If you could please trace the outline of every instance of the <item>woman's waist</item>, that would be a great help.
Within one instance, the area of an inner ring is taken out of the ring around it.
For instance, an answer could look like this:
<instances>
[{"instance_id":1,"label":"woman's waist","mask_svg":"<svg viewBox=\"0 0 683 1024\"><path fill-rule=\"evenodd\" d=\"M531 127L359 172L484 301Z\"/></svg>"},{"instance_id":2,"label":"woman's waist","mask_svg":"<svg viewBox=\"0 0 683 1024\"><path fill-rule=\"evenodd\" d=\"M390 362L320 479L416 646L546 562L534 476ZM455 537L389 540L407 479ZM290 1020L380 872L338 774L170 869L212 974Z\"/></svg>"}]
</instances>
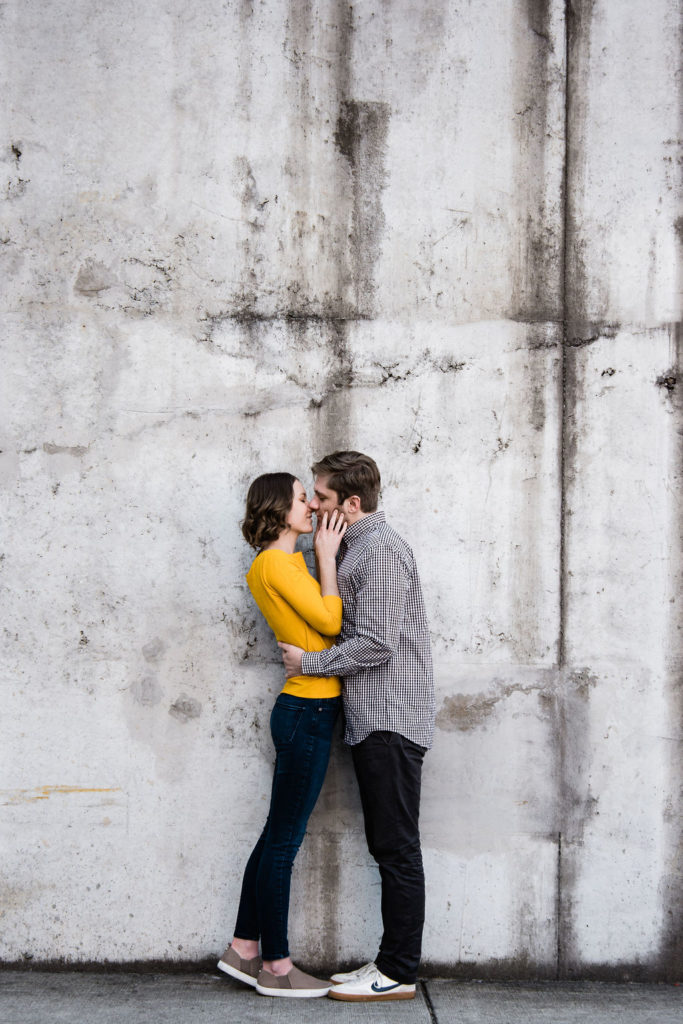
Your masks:
<instances>
[{"instance_id":1,"label":"woman's waist","mask_svg":"<svg viewBox=\"0 0 683 1024\"><path fill-rule=\"evenodd\" d=\"M300 706L307 707L314 704L333 709L339 706L341 702L341 695L324 697L318 696L305 697L282 690L276 699L276 703L283 704L289 706Z\"/></svg>"},{"instance_id":2,"label":"woman's waist","mask_svg":"<svg viewBox=\"0 0 683 1024\"><path fill-rule=\"evenodd\" d=\"M281 692L312 699L325 698L337 698L341 693L341 680L336 676L324 677L302 675L288 678Z\"/></svg>"},{"instance_id":3,"label":"woman's waist","mask_svg":"<svg viewBox=\"0 0 683 1024\"><path fill-rule=\"evenodd\" d=\"M328 649L334 645L336 637L328 637L318 633L310 627L305 628L291 627L284 627L273 631L278 642L288 643L301 649L306 652L319 652Z\"/></svg>"}]
</instances>

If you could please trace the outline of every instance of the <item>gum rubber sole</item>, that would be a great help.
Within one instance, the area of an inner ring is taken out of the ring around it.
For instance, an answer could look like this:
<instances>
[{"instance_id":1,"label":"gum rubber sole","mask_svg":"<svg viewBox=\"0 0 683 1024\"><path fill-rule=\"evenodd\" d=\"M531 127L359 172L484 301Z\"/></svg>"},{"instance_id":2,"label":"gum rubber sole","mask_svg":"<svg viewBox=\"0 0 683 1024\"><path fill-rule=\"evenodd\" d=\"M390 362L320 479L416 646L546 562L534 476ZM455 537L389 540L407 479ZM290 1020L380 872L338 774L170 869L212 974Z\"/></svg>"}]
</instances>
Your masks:
<instances>
[{"instance_id":1,"label":"gum rubber sole","mask_svg":"<svg viewBox=\"0 0 683 1024\"><path fill-rule=\"evenodd\" d=\"M368 1002L387 1001L410 1000L414 999L415 995L415 991L403 993L363 994L346 994L337 992L334 987L328 992L328 997L340 1001L364 1001Z\"/></svg>"}]
</instances>

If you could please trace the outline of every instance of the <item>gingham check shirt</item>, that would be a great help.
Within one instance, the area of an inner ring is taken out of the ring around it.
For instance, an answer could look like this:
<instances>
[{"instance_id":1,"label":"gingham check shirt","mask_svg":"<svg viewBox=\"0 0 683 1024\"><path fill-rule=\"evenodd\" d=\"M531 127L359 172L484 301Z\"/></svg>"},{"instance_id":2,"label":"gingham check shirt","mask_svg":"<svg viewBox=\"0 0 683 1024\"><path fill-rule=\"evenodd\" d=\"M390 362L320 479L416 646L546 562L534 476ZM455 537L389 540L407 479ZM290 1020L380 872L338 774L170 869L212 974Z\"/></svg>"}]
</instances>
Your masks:
<instances>
[{"instance_id":1,"label":"gingham check shirt","mask_svg":"<svg viewBox=\"0 0 683 1024\"><path fill-rule=\"evenodd\" d=\"M338 558L338 585L343 604L342 630L337 645L325 651L303 653L302 674L343 677L343 698L346 723L345 740L350 745L358 744L372 732L380 730L395 731L427 749L433 743L435 702L430 639L420 582L412 550L400 536L386 524L384 512L373 512L348 527Z\"/></svg>"}]
</instances>

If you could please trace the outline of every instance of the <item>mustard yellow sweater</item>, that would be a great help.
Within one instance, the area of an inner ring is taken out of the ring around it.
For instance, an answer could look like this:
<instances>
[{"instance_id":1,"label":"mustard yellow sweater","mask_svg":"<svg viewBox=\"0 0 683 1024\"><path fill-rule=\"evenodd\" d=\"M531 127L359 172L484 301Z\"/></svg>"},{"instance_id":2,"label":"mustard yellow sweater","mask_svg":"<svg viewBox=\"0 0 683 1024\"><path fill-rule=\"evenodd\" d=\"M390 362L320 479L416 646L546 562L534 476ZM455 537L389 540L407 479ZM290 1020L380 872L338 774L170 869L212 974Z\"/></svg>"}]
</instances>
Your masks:
<instances>
[{"instance_id":1,"label":"mustard yellow sweater","mask_svg":"<svg viewBox=\"0 0 683 1024\"><path fill-rule=\"evenodd\" d=\"M306 651L319 651L332 647L334 639L341 629L342 611L341 597L328 595L322 597L319 584L310 574L301 552L290 554L279 549L271 548L257 554L246 577L251 593L277 640L292 644ZM341 685L338 677L302 676L287 679L282 692L308 698L326 698L341 695Z\"/></svg>"}]
</instances>

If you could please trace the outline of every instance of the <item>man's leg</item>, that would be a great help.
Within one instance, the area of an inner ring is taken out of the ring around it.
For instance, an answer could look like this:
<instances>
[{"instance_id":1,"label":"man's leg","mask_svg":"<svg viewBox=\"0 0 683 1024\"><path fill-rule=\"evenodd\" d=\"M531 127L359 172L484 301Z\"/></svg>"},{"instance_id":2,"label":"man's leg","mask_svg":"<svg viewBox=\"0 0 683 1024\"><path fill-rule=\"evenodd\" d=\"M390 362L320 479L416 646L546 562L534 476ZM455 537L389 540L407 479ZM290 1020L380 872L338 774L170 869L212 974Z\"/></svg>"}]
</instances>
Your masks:
<instances>
[{"instance_id":1,"label":"man's leg","mask_svg":"<svg viewBox=\"0 0 683 1024\"><path fill-rule=\"evenodd\" d=\"M362 803L368 849L378 864L382 882L382 906L383 934L376 963L381 972L394 981L406 984L415 984L420 959L425 901L424 877L419 834L419 810L422 761L426 750L397 733L383 731L372 733L362 742L351 748Z\"/></svg>"}]
</instances>

